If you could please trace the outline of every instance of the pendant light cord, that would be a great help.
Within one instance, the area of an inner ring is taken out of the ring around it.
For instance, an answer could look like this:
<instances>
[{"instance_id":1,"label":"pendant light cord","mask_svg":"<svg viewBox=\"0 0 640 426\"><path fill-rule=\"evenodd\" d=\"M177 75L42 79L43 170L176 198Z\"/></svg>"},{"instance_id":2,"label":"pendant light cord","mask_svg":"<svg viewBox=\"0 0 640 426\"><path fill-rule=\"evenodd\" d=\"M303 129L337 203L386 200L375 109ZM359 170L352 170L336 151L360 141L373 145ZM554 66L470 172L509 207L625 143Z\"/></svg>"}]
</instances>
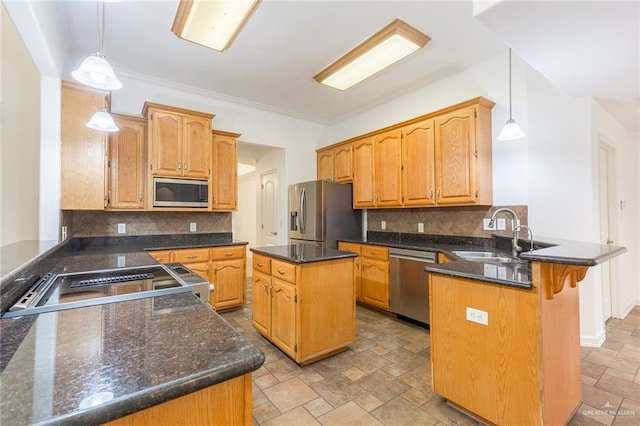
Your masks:
<instances>
[{"instance_id":1,"label":"pendant light cord","mask_svg":"<svg viewBox=\"0 0 640 426\"><path fill-rule=\"evenodd\" d=\"M512 73L511 67L512 69L511 56L511 48L509 48L509 120L512 120L512 76L511 71Z\"/></svg>"},{"instance_id":2,"label":"pendant light cord","mask_svg":"<svg viewBox=\"0 0 640 426\"><path fill-rule=\"evenodd\" d=\"M97 3L97 21L96 25L97 37L97 52L98 56L105 57L104 46L104 21L105 23L104 14L104 1L98 0Z\"/></svg>"}]
</instances>

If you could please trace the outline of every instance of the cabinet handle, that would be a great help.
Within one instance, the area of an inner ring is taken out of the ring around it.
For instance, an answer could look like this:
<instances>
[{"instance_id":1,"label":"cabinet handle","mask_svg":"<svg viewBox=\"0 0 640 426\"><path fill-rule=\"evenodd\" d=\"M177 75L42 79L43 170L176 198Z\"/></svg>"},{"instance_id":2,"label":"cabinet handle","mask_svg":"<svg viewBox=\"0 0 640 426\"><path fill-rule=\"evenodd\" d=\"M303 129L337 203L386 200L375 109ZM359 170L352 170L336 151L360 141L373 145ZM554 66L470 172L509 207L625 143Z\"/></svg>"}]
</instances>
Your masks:
<instances>
[{"instance_id":1,"label":"cabinet handle","mask_svg":"<svg viewBox=\"0 0 640 426\"><path fill-rule=\"evenodd\" d=\"M183 168L186 172L188 170L188 166L187 163L185 163L183 164Z\"/></svg>"},{"instance_id":2,"label":"cabinet handle","mask_svg":"<svg viewBox=\"0 0 640 426\"><path fill-rule=\"evenodd\" d=\"M223 255L227 256L231 256L234 254L230 252L228 252Z\"/></svg>"},{"instance_id":3,"label":"cabinet handle","mask_svg":"<svg viewBox=\"0 0 640 426\"><path fill-rule=\"evenodd\" d=\"M142 197L142 193L139 193L139 201L142 202L143 198Z\"/></svg>"},{"instance_id":4,"label":"cabinet handle","mask_svg":"<svg viewBox=\"0 0 640 426\"><path fill-rule=\"evenodd\" d=\"M259 267L263 267L263 263L257 263L258 268Z\"/></svg>"},{"instance_id":5,"label":"cabinet handle","mask_svg":"<svg viewBox=\"0 0 640 426\"><path fill-rule=\"evenodd\" d=\"M179 161L177 164L177 170L181 170L181 164Z\"/></svg>"},{"instance_id":6,"label":"cabinet handle","mask_svg":"<svg viewBox=\"0 0 640 426\"><path fill-rule=\"evenodd\" d=\"M190 255L185 257L189 258L187 259L194 259L198 257L197 255Z\"/></svg>"},{"instance_id":7,"label":"cabinet handle","mask_svg":"<svg viewBox=\"0 0 640 426\"><path fill-rule=\"evenodd\" d=\"M433 199L433 188L431 188L429 192L429 198L432 199Z\"/></svg>"},{"instance_id":8,"label":"cabinet handle","mask_svg":"<svg viewBox=\"0 0 640 426\"><path fill-rule=\"evenodd\" d=\"M439 188L437 188L437 199L440 199L441 197L441 189Z\"/></svg>"},{"instance_id":9,"label":"cabinet handle","mask_svg":"<svg viewBox=\"0 0 640 426\"><path fill-rule=\"evenodd\" d=\"M277 271L280 275L284 275L286 272L281 270L277 270Z\"/></svg>"}]
</instances>

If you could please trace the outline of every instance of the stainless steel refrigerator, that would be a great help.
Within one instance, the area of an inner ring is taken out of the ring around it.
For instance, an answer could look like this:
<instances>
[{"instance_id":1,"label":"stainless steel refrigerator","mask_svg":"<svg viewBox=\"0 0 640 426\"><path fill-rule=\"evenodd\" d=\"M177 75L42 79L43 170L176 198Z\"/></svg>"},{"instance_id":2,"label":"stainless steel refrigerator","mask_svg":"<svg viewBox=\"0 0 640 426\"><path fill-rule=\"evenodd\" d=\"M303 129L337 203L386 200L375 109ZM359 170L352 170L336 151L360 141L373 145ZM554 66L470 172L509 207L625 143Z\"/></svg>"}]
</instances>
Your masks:
<instances>
[{"instance_id":1,"label":"stainless steel refrigerator","mask_svg":"<svg viewBox=\"0 0 640 426\"><path fill-rule=\"evenodd\" d=\"M352 206L352 184L345 184L318 180L289 185L289 235L290 243L314 243L329 248L337 248L337 240L342 239L362 239L362 215L360 210L354 210Z\"/></svg>"}]
</instances>

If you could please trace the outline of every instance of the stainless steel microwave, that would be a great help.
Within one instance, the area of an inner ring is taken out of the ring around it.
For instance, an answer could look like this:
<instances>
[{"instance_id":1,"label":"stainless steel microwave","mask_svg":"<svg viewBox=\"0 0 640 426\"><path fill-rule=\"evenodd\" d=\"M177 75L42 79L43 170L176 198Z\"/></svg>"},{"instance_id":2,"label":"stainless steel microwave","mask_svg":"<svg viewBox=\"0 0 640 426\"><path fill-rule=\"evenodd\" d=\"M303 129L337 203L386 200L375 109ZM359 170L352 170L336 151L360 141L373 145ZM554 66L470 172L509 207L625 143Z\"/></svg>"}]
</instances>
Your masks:
<instances>
[{"instance_id":1,"label":"stainless steel microwave","mask_svg":"<svg viewBox=\"0 0 640 426\"><path fill-rule=\"evenodd\" d=\"M167 178L153 177L153 207L173 207L196 208L208 208L208 180L183 179L177 178Z\"/></svg>"}]
</instances>

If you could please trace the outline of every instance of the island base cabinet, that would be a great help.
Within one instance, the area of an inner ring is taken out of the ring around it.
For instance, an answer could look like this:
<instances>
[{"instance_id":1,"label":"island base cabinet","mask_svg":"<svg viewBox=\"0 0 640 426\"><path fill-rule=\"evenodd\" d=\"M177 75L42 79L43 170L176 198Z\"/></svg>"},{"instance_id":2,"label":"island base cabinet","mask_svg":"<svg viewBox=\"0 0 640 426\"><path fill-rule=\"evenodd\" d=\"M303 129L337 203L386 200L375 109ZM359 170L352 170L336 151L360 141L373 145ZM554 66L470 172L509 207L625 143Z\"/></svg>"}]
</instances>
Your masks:
<instances>
[{"instance_id":1,"label":"island base cabinet","mask_svg":"<svg viewBox=\"0 0 640 426\"><path fill-rule=\"evenodd\" d=\"M256 330L296 362L301 365L309 364L344 350L348 344L355 341L355 313L354 258L347 258L297 264L269 258L254 252L253 261L253 280L252 323Z\"/></svg>"},{"instance_id":2,"label":"island base cabinet","mask_svg":"<svg viewBox=\"0 0 640 426\"><path fill-rule=\"evenodd\" d=\"M108 426L168 425L252 425L252 381L251 374L246 374L183 396L137 412L107 423Z\"/></svg>"}]
</instances>

